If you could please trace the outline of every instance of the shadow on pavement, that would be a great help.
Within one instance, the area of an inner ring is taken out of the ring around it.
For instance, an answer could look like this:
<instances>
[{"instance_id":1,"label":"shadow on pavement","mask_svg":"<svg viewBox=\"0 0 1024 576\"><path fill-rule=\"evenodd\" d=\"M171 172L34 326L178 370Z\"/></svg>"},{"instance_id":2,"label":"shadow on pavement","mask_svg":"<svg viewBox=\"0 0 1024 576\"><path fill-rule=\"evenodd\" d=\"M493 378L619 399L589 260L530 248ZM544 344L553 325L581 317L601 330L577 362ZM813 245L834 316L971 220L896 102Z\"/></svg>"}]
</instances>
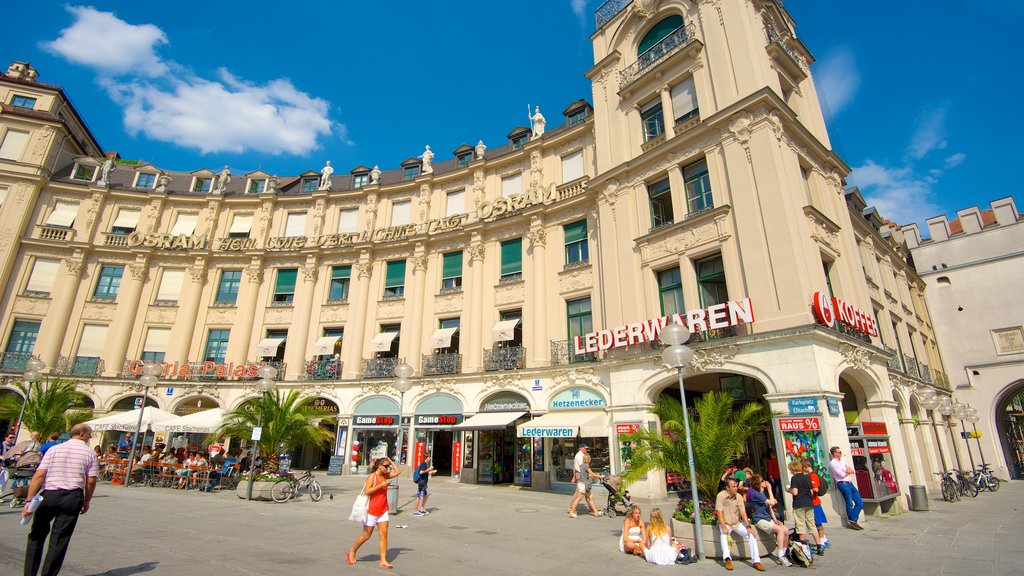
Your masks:
<instances>
[{"instance_id":1,"label":"shadow on pavement","mask_svg":"<svg viewBox=\"0 0 1024 576\"><path fill-rule=\"evenodd\" d=\"M137 565L113 569L99 573L94 573L86 576L127 576L152 571L158 566L159 562L146 562Z\"/></svg>"}]
</instances>

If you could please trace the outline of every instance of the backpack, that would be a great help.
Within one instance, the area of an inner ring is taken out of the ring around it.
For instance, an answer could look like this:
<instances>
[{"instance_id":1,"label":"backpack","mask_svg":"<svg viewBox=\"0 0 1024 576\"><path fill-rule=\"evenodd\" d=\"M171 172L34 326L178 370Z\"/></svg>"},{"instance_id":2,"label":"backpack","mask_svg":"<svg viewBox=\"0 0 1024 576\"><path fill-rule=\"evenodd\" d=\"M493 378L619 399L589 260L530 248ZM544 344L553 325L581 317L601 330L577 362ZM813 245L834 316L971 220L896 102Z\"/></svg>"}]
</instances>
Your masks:
<instances>
[{"instance_id":1,"label":"backpack","mask_svg":"<svg viewBox=\"0 0 1024 576\"><path fill-rule=\"evenodd\" d=\"M818 496L820 497L825 495L828 491L829 485L826 479L827 474L824 476L819 474L819 481Z\"/></svg>"},{"instance_id":2,"label":"backpack","mask_svg":"<svg viewBox=\"0 0 1024 576\"><path fill-rule=\"evenodd\" d=\"M809 568L813 562L813 558L806 554L802 544L797 541L791 541L787 550L787 555L790 561L793 565L802 567Z\"/></svg>"},{"instance_id":3,"label":"backpack","mask_svg":"<svg viewBox=\"0 0 1024 576\"><path fill-rule=\"evenodd\" d=\"M413 476L413 481L418 484L420 481L421 476L420 472L420 468L418 465L417 467L414 471Z\"/></svg>"}]
</instances>

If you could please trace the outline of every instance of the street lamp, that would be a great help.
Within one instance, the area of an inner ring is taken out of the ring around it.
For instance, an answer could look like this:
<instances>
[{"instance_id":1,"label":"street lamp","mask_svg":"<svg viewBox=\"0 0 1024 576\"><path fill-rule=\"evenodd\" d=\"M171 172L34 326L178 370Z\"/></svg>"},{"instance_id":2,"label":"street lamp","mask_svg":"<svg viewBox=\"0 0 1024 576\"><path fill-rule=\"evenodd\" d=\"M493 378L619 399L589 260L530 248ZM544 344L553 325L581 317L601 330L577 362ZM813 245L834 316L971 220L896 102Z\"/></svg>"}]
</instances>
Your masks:
<instances>
[{"instance_id":1,"label":"street lamp","mask_svg":"<svg viewBox=\"0 0 1024 576\"><path fill-rule=\"evenodd\" d=\"M948 397L944 397L940 402L937 409L939 413L943 415L950 438L951 445L952 445L959 470L963 469L962 463L952 430L948 425L947 419L956 411L953 401Z\"/></svg>"},{"instance_id":2,"label":"street lamp","mask_svg":"<svg viewBox=\"0 0 1024 576\"><path fill-rule=\"evenodd\" d=\"M968 453L971 465L971 470L975 470L975 464L973 458L973 454L971 451L968 440L966 429L964 422L971 414L970 410L973 410L969 406L958 402L954 403L954 410L953 417L960 421L961 425L962 434ZM958 403L960 408L956 410Z\"/></svg>"},{"instance_id":3,"label":"street lamp","mask_svg":"<svg viewBox=\"0 0 1024 576\"><path fill-rule=\"evenodd\" d=\"M925 386L918 391L919 403L926 411L936 411L941 402L935 390L929 387ZM940 457L941 464L944 470L946 465L940 437L931 420L928 421L935 436L935 441Z\"/></svg>"},{"instance_id":4,"label":"street lamp","mask_svg":"<svg viewBox=\"0 0 1024 576\"><path fill-rule=\"evenodd\" d=\"M402 459L403 435L404 429L402 426L402 414L404 407L404 394L410 390L412 386L411 378L414 373L414 369L404 361L395 366L394 373L396 379L393 384L395 388L400 394L399 423L399 431L397 451L398 465L403 465Z\"/></svg>"},{"instance_id":5,"label":"street lamp","mask_svg":"<svg viewBox=\"0 0 1024 576\"><path fill-rule=\"evenodd\" d=\"M689 465L689 473L695 530L695 541L698 560L705 558L703 543L699 498L696 484L694 460L687 406L685 396L683 371L693 358L693 350L685 345L691 335L689 329L679 323L670 323L661 330L659 337L661 341L669 346L662 352L662 358L665 364L677 370L685 430L685 435Z\"/></svg>"},{"instance_id":6,"label":"street lamp","mask_svg":"<svg viewBox=\"0 0 1024 576\"><path fill-rule=\"evenodd\" d=\"M126 488L129 484L137 445L144 413L148 396L147 388L154 387L158 384L158 379L157 375L161 372L160 366L151 362L146 362L142 368L143 375L140 377L139 382L142 387L143 397L139 412L140 412L129 456L127 469L125 473L124 484Z\"/></svg>"},{"instance_id":7,"label":"street lamp","mask_svg":"<svg viewBox=\"0 0 1024 576\"><path fill-rule=\"evenodd\" d=\"M260 378L258 385L262 395L264 396L274 390L276 385L274 379L278 373L277 369L272 366L267 365L263 365L256 371ZM252 500L252 495L256 470L256 460L258 455L259 443L259 439L254 428L253 438L254 444L251 451L251 457L246 495L246 500ZM262 411L258 411L258 424L257 428L262 429ZM260 435L262 434L262 430L260 430Z\"/></svg>"},{"instance_id":8,"label":"street lamp","mask_svg":"<svg viewBox=\"0 0 1024 576\"><path fill-rule=\"evenodd\" d=\"M42 378L41 371L46 368L46 364L41 360L34 358L30 358L26 363L26 370L23 374L23 379L26 385L25 395L18 419L17 426L15 433L15 442L21 430L23 416L31 391L31 385Z\"/></svg>"},{"instance_id":9,"label":"street lamp","mask_svg":"<svg viewBox=\"0 0 1024 576\"><path fill-rule=\"evenodd\" d=\"M977 414L977 409L972 407L968 409L972 411L967 418L968 422L972 423L975 439L978 446L979 454L983 467L987 466L984 457L980 441L980 436L978 433L976 423L980 421L980 418Z\"/></svg>"}]
</instances>

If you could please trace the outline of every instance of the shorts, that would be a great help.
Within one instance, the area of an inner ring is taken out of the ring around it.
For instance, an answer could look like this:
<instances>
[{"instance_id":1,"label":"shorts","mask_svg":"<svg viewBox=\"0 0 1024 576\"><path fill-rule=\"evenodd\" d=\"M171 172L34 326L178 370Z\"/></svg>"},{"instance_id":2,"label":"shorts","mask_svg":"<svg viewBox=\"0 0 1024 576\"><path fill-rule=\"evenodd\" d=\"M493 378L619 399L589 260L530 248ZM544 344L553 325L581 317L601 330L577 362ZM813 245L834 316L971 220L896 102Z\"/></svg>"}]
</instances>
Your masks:
<instances>
[{"instance_id":1,"label":"shorts","mask_svg":"<svg viewBox=\"0 0 1024 576\"><path fill-rule=\"evenodd\" d=\"M417 498L420 499L427 497L429 493L427 484L419 484L417 490Z\"/></svg>"},{"instance_id":2,"label":"shorts","mask_svg":"<svg viewBox=\"0 0 1024 576\"><path fill-rule=\"evenodd\" d=\"M827 523L827 518L825 514L821 505L814 506L814 516L815 526L819 527Z\"/></svg>"},{"instance_id":3,"label":"shorts","mask_svg":"<svg viewBox=\"0 0 1024 576\"><path fill-rule=\"evenodd\" d=\"M375 516L367 514L364 522L364 526L373 527L382 522L385 523L389 521L389 514L387 510L380 516Z\"/></svg>"},{"instance_id":4,"label":"shorts","mask_svg":"<svg viewBox=\"0 0 1024 576\"><path fill-rule=\"evenodd\" d=\"M813 508L794 508L795 528L797 534L802 535L809 534L815 531L814 518L814 513Z\"/></svg>"},{"instance_id":5,"label":"shorts","mask_svg":"<svg viewBox=\"0 0 1024 576\"><path fill-rule=\"evenodd\" d=\"M585 493L589 491L588 486L583 482L581 481L576 483L576 492L583 493Z\"/></svg>"},{"instance_id":6,"label":"shorts","mask_svg":"<svg viewBox=\"0 0 1024 576\"><path fill-rule=\"evenodd\" d=\"M755 522L755 526L758 530L767 535L771 535L775 525L771 520L761 519Z\"/></svg>"}]
</instances>

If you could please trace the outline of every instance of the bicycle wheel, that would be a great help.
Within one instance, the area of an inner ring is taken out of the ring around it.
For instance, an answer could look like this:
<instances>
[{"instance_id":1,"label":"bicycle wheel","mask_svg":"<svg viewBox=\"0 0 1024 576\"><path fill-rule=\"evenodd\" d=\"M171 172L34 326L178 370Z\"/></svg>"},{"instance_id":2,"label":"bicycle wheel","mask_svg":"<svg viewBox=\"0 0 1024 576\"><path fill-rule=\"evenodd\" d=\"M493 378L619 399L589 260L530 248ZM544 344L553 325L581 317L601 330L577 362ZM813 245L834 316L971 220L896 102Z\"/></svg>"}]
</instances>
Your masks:
<instances>
[{"instance_id":1,"label":"bicycle wheel","mask_svg":"<svg viewBox=\"0 0 1024 576\"><path fill-rule=\"evenodd\" d=\"M996 492L999 489L1001 482L999 479L993 476L989 476L987 485L989 490L992 492Z\"/></svg>"},{"instance_id":2,"label":"bicycle wheel","mask_svg":"<svg viewBox=\"0 0 1024 576\"><path fill-rule=\"evenodd\" d=\"M317 502L321 500L323 495L322 489L318 482L311 479L308 487L312 501Z\"/></svg>"},{"instance_id":3,"label":"bicycle wheel","mask_svg":"<svg viewBox=\"0 0 1024 576\"><path fill-rule=\"evenodd\" d=\"M947 502L953 502L955 495L955 488L953 487L951 482L944 478L941 484L941 491L943 499Z\"/></svg>"},{"instance_id":4,"label":"bicycle wheel","mask_svg":"<svg viewBox=\"0 0 1024 576\"><path fill-rule=\"evenodd\" d=\"M976 482L969 478L965 477L961 483L964 494L972 497L977 497L979 491L979 487Z\"/></svg>"},{"instance_id":5,"label":"bicycle wheel","mask_svg":"<svg viewBox=\"0 0 1024 576\"><path fill-rule=\"evenodd\" d=\"M274 501L278 503L283 503L292 497L293 491L292 483L288 481L281 481L274 484L271 491L271 496Z\"/></svg>"}]
</instances>

